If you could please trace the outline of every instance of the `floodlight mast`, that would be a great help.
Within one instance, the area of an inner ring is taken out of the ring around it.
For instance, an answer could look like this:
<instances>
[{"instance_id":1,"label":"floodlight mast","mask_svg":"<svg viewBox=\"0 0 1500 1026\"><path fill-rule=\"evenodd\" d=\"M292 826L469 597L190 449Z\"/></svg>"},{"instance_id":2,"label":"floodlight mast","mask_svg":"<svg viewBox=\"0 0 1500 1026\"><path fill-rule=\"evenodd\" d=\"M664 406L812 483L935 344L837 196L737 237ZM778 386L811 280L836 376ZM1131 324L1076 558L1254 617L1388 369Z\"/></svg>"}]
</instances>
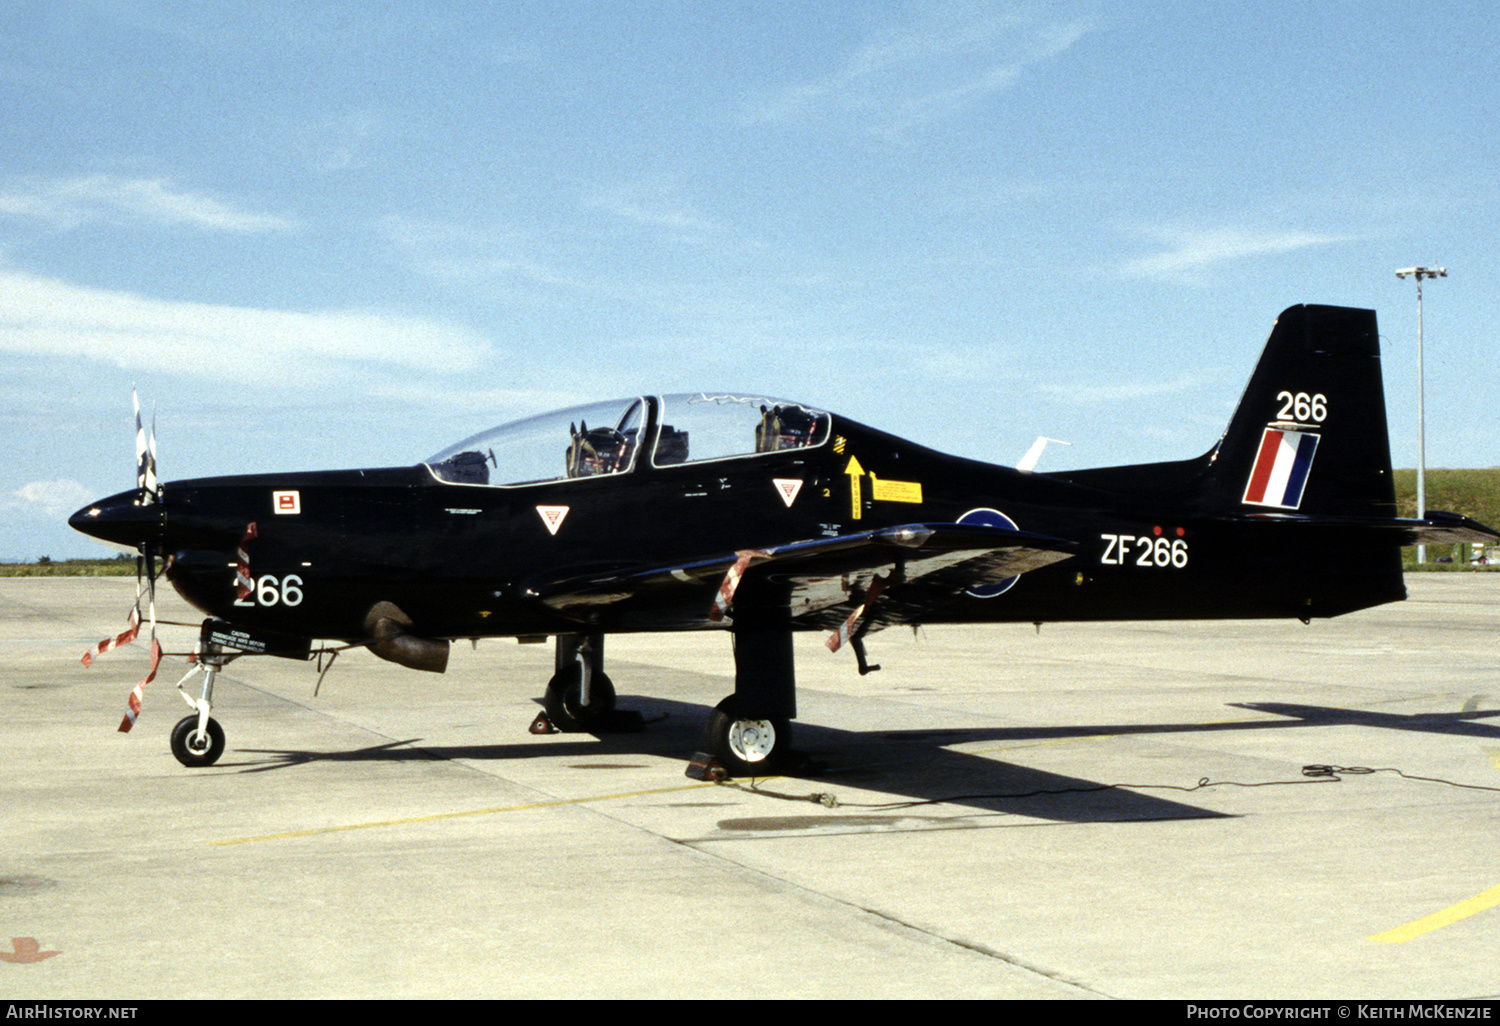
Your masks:
<instances>
[{"instance_id":1,"label":"floodlight mast","mask_svg":"<svg viewBox=\"0 0 1500 1026\"><path fill-rule=\"evenodd\" d=\"M1417 479L1416 513L1419 518L1425 517L1425 426L1424 403L1422 287L1423 278L1447 277L1447 269L1418 266L1398 270L1394 273L1400 280L1412 275L1416 282L1418 307L1417 382L1418 446L1419 452ZM1426 545L1417 545L1417 564L1426 564Z\"/></svg>"}]
</instances>

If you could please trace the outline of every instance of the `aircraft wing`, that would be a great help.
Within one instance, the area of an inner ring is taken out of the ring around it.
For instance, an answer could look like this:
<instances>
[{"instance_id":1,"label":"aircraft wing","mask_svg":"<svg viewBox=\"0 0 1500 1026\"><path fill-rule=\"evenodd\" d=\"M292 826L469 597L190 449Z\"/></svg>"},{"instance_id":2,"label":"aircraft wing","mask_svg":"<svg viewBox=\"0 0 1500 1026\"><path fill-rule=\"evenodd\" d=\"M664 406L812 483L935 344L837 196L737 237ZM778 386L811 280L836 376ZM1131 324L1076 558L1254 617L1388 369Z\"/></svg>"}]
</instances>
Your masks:
<instances>
[{"instance_id":1,"label":"aircraft wing","mask_svg":"<svg viewBox=\"0 0 1500 1026\"><path fill-rule=\"evenodd\" d=\"M860 607L868 628L916 622L928 611L959 597L966 589L987 585L1073 556L1073 542L1017 530L979 525L917 523L838 537L812 539L641 570L530 584L527 595L559 613L628 630L633 623L678 629L712 626L734 616L736 602L753 602L759 614L780 612L794 627L835 629Z\"/></svg>"}]
</instances>

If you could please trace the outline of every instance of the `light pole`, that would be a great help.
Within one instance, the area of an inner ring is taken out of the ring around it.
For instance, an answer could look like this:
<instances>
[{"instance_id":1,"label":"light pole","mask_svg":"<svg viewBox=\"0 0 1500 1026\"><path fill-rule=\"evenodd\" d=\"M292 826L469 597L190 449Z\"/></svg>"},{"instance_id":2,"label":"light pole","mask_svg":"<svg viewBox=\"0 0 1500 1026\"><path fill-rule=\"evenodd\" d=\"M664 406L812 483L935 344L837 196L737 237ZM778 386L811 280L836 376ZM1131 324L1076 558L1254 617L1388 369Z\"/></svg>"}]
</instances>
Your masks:
<instances>
[{"instance_id":1,"label":"light pole","mask_svg":"<svg viewBox=\"0 0 1500 1026\"><path fill-rule=\"evenodd\" d=\"M1418 313L1418 344L1417 348L1418 368L1417 382L1418 388L1418 438L1419 458L1417 472L1417 518L1425 518L1425 436L1423 354L1422 284L1424 278L1447 277L1446 268L1432 268L1419 266L1398 270L1394 273L1400 279L1404 279L1409 275L1415 278L1417 289ZM1426 545L1419 545L1417 549L1417 564L1425 564Z\"/></svg>"}]
</instances>

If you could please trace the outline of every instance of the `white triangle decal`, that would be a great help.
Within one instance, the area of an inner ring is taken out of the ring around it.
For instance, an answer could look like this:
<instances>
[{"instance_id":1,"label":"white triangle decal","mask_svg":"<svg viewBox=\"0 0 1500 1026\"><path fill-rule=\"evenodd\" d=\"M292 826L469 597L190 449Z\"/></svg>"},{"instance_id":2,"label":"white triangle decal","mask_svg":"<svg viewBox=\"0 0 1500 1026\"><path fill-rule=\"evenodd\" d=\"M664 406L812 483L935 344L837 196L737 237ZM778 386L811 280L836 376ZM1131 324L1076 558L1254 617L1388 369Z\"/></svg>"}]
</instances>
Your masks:
<instances>
[{"instance_id":1,"label":"white triangle decal","mask_svg":"<svg viewBox=\"0 0 1500 1026\"><path fill-rule=\"evenodd\" d=\"M570 508L566 506L537 506L536 509L548 531L551 535L555 536Z\"/></svg>"},{"instance_id":2,"label":"white triangle decal","mask_svg":"<svg viewBox=\"0 0 1500 1026\"><path fill-rule=\"evenodd\" d=\"M798 495L803 484L801 479L773 479L773 482L787 507L790 508Z\"/></svg>"}]
</instances>

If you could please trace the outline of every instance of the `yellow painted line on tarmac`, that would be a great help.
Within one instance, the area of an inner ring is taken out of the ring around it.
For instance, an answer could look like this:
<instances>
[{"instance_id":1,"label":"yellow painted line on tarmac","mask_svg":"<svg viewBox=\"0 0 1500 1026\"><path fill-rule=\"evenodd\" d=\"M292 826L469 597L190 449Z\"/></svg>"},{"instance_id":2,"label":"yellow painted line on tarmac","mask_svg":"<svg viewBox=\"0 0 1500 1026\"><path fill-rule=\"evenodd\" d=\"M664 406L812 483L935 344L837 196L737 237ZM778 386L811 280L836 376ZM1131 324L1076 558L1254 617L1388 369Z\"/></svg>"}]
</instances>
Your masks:
<instances>
[{"instance_id":1,"label":"yellow painted line on tarmac","mask_svg":"<svg viewBox=\"0 0 1500 1026\"><path fill-rule=\"evenodd\" d=\"M1403 943L1487 910L1500 904L1500 886L1496 886L1464 901L1399 927L1371 936L1367 940L1386 943Z\"/></svg>"},{"instance_id":2,"label":"yellow painted line on tarmac","mask_svg":"<svg viewBox=\"0 0 1500 1026\"><path fill-rule=\"evenodd\" d=\"M356 830L370 829L469 817L474 817L615 800L686 791L719 786L715 781L685 785L567 799L561 799L499 807L441 813L368 822L313 828L261 835L209 841L212 846L227 846L280 840Z\"/></svg>"}]
</instances>

